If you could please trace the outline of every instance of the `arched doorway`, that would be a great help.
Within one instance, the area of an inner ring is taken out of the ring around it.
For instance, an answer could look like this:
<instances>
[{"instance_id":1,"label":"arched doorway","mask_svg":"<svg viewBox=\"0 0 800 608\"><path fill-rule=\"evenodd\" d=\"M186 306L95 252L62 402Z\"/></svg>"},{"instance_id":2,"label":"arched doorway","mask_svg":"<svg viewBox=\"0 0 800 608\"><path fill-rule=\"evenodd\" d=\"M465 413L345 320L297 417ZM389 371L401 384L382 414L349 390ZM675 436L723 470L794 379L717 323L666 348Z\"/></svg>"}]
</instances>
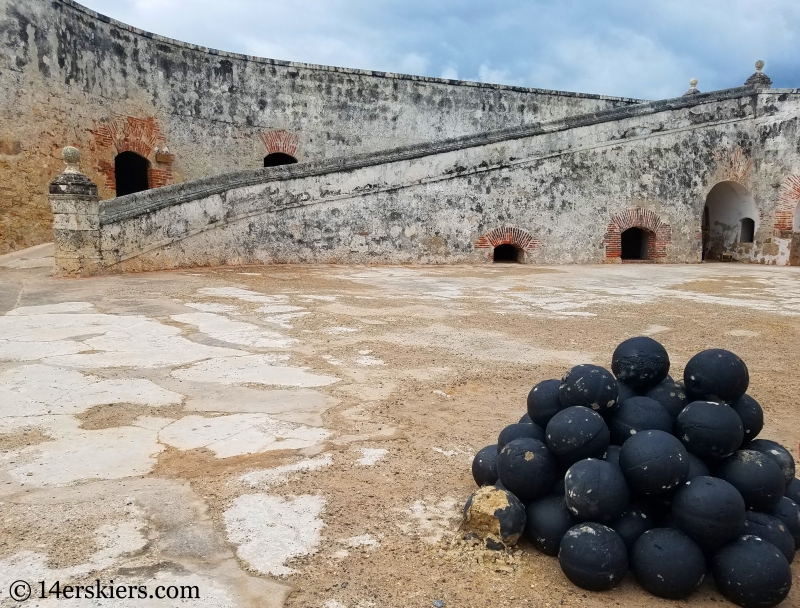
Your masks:
<instances>
[{"instance_id":1,"label":"arched doorway","mask_svg":"<svg viewBox=\"0 0 800 608\"><path fill-rule=\"evenodd\" d=\"M650 259L649 250L651 235L648 231L638 227L632 227L621 233L621 258L623 261L630 260L646 260Z\"/></svg>"},{"instance_id":2,"label":"arched doorway","mask_svg":"<svg viewBox=\"0 0 800 608\"><path fill-rule=\"evenodd\" d=\"M706 203L703 213L703 241L705 259L722 259L723 255L731 254L735 260L737 245L747 245L752 243L759 226L759 214L753 198L747 189L736 181L725 181L717 184L711 189L706 198Z\"/></svg>"},{"instance_id":3,"label":"arched doorway","mask_svg":"<svg viewBox=\"0 0 800 608\"><path fill-rule=\"evenodd\" d=\"M149 189L149 180L148 175L150 164L148 160L142 156L132 151L126 151L119 154L115 157L114 170L117 197L142 191Z\"/></svg>"},{"instance_id":4,"label":"arched doorway","mask_svg":"<svg viewBox=\"0 0 800 608\"><path fill-rule=\"evenodd\" d=\"M493 261L496 263L519 263L522 259L522 249L515 245L506 243L507 244L502 244L495 247L493 253Z\"/></svg>"},{"instance_id":5,"label":"arched doorway","mask_svg":"<svg viewBox=\"0 0 800 608\"><path fill-rule=\"evenodd\" d=\"M297 163L298 162L296 158L288 154L281 152L275 152L267 155L264 159L264 167L272 167Z\"/></svg>"}]
</instances>

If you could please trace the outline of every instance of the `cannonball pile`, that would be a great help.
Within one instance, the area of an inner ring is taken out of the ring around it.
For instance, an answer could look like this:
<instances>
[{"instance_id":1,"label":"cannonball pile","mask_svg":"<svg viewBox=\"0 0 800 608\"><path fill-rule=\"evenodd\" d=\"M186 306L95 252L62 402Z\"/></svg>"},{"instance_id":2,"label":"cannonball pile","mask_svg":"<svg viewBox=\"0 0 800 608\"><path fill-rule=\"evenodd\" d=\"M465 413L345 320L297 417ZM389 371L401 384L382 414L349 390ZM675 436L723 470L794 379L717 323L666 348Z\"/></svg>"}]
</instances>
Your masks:
<instances>
[{"instance_id":1,"label":"cannonball pile","mask_svg":"<svg viewBox=\"0 0 800 608\"><path fill-rule=\"evenodd\" d=\"M800 544L800 487L791 453L778 443L758 437L764 424L763 409L747 392L750 377L744 361L729 350L713 349L698 353L686 364L682 382L671 379L669 354L661 344L649 337L635 337L622 342L613 353L611 371L595 365L577 365L558 380L544 380L529 391L526 415L501 431L496 444L481 449L473 460L472 474L480 489L469 498L464 510L464 529L483 538L488 549L501 550L515 545L523 535L538 551L557 557L564 574L572 583L587 590L602 591L615 587L630 570L643 589L660 598L686 599L710 573L720 593L743 608L770 608L785 600L792 585L791 563Z\"/></svg>"}]
</instances>

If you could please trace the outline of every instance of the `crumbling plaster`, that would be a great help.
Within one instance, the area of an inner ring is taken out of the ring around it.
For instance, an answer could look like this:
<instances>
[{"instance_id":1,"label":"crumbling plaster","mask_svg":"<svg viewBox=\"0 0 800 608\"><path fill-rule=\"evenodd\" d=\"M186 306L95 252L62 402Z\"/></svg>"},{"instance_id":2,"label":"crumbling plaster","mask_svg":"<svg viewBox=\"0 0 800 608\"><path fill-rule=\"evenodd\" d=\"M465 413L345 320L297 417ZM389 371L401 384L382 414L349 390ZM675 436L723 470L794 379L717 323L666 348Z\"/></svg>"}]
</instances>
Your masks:
<instances>
[{"instance_id":1,"label":"crumbling plaster","mask_svg":"<svg viewBox=\"0 0 800 608\"><path fill-rule=\"evenodd\" d=\"M626 210L644 208L670 229L660 262L699 262L701 254L700 222L707 194L717 181L738 175L758 206L761 221L750 257L763 263L786 263L789 254L773 241L775 211L783 178L796 167L800 90L761 92L747 87L607 111L584 117L351 159L237 173L107 201L99 205L101 271L123 271L198 265L291 262L479 262L487 257L476 244L494 228L513 227L529 233L536 246L526 251L525 262L545 264L609 262L605 246L608 221Z\"/></svg>"},{"instance_id":2,"label":"crumbling plaster","mask_svg":"<svg viewBox=\"0 0 800 608\"><path fill-rule=\"evenodd\" d=\"M539 122L629 104L637 100L446 80L286 62L215 51L151 34L104 17L69 0L0 0L0 113L0 252L34 245L50 239L50 213L46 198L47 185L60 168L59 151L66 144L83 150L82 170L98 184L101 198L114 197L113 160L116 153L130 149L143 153L151 163L151 186L161 186L262 165L265 154L288 147L301 162L323 160ZM162 163L156 159L155 147L168 147L171 158Z\"/></svg>"}]
</instances>

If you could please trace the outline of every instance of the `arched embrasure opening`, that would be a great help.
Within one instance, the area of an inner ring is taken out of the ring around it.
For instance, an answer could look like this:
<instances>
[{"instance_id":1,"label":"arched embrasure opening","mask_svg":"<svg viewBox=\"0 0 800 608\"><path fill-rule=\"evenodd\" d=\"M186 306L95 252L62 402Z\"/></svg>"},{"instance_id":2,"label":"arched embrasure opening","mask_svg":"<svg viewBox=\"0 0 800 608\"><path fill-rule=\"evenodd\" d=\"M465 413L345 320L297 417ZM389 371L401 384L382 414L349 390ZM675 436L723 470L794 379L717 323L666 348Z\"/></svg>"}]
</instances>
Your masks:
<instances>
[{"instance_id":1,"label":"arched embrasure opening","mask_svg":"<svg viewBox=\"0 0 800 608\"><path fill-rule=\"evenodd\" d=\"M288 154L281 152L275 152L267 155L264 159L264 167L272 167L297 163L298 162L296 158Z\"/></svg>"},{"instance_id":2,"label":"arched embrasure opening","mask_svg":"<svg viewBox=\"0 0 800 608\"><path fill-rule=\"evenodd\" d=\"M650 259L649 253L650 241L653 236L649 231L636 227L632 227L621 233L621 260L645 260Z\"/></svg>"},{"instance_id":3,"label":"arched embrasure opening","mask_svg":"<svg viewBox=\"0 0 800 608\"><path fill-rule=\"evenodd\" d=\"M704 240L704 259L722 259L724 254L731 254L738 243L752 243L759 226L759 215L753 198L747 189L736 181L725 181L715 185L707 195L702 224Z\"/></svg>"},{"instance_id":4,"label":"arched embrasure opening","mask_svg":"<svg viewBox=\"0 0 800 608\"><path fill-rule=\"evenodd\" d=\"M512 244L502 244L495 247L493 253L493 261L496 263L521 263L523 254L522 249Z\"/></svg>"},{"instance_id":5,"label":"arched embrasure opening","mask_svg":"<svg viewBox=\"0 0 800 608\"><path fill-rule=\"evenodd\" d=\"M116 189L116 196L122 196L150 189L148 176L150 164L148 160L142 156L132 151L126 151L119 154L115 157L115 166L114 170Z\"/></svg>"}]
</instances>

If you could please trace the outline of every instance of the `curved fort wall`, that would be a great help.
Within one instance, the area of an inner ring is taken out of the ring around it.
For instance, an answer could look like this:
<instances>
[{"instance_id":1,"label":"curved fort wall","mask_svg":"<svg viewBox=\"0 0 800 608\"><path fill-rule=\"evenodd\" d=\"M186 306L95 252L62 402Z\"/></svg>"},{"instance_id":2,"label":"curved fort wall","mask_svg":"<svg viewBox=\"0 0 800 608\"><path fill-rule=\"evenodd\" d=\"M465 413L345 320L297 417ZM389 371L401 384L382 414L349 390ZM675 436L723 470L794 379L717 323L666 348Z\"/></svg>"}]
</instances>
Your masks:
<instances>
[{"instance_id":1,"label":"curved fort wall","mask_svg":"<svg viewBox=\"0 0 800 608\"><path fill-rule=\"evenodd\" d=\"M64 273L116 272L206 265L295 262L422 263L476 262L490 260L495 247L508 243L517 248L524 261L543 264L619 262L624 231L635 227L650 236L643 259L664 262L700 262L702 245L701 223L708 193L720 182L735 182L750 193L757 207L758 225L752 244L740 245L739 258L767 264L787 264L793 235L785 229L788 187L800 171L800 90L761 90L745 87L611 110L581 117L349 158L235 173L110 200L97 205L86 225L93 230L88 249L76 254L70 243L84 241L68 226L77 224L68 212L58 217L57 248L63 255L59 265Z\"/></svg>"},{"instance_id":2,"label":"curved fort wall","mask_svg":"<svg viewBox=\"0 0 800 608\"><path fill-rule=\"evenodd\" d=\"M261 166L267 152L284 152L303 162L316 162L536 123L632 104L636 100L445 80L294 63L219 52L153 35L104 17L69 0L0 0L0 253L50 240L50 213L46 198L47 184L60 169L59 150L67 143L82 149L82 170L98 185L101 199L115 196L114 159L119 152L132 151L148 159L151 188Z\"/></svg>"}]
</instances>

